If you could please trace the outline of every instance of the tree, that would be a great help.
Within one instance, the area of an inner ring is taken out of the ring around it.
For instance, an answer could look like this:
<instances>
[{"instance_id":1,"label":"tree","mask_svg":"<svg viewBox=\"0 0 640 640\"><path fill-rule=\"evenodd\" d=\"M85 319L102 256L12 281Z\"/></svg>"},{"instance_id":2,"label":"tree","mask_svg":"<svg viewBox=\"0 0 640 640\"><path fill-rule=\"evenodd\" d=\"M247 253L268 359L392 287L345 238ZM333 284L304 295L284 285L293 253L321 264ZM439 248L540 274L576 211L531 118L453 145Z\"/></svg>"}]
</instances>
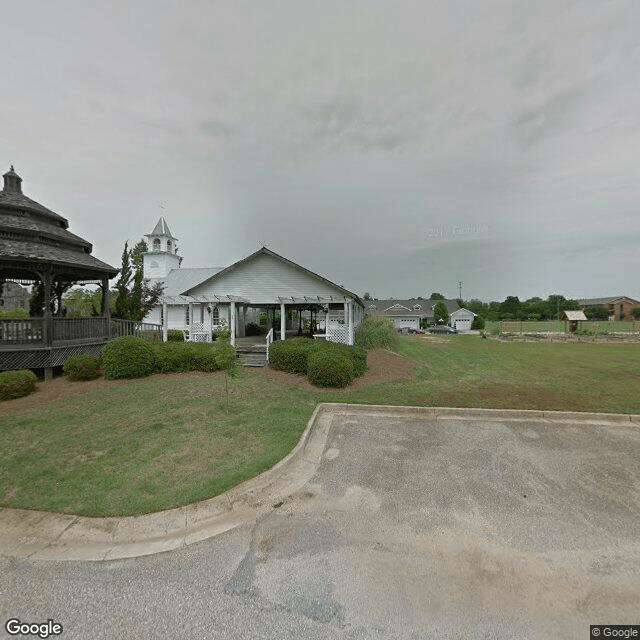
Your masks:
<instances>
[{"instance_id":1,"label":"tree","mask_svg":"<svg viewBox=\"0 0 640 640\"><path fill-rule=\"evenodd\" d=\"M435 304L433 311L433 316L435 324L449 324L449 316L448 309L445 303L441 300Z\"/></svg>"},{"instance_id":2,"label":"tree","mask_svg":"<svg viewBox=\"0 0 640 640\"><path fill-rule=\"evenodd\" d=\"M163 287L159 282L152 285L143 277L143 255L148 249L146 242L142 239L130 251L126 241L122 256L122 265L119 279L116 285L116 291L117 295L115 309L113 316L117 318L139 321L143 319L147 314L157 303L163 291Z\"/></svg>"},{"instance_id":3,"label":"tree","mask_svg":"<svg viewBox=\"0 0 640 640\"><path fill-rule=\"evenodd\" d=\"M132 275L130 259L130 252L128 248L128 241L125 243L122 255L120 276L116 284L117 295L114 316L115 318L124 319L130 319L130 298L129 285L131 281Z\"/></svg>"},{"instance_id":4,"label":"tree","mask_svg":"<svg viewBox=\"0 0 640 640\"><path fill-rule=\"evenodd\" d=\"M608 320L609 316L612 315L612 311L607 310L604 306L600 305L585 309L584 313L586 317L590 320Z\"/></svg>"},{"instance_id":5,"label":"tree","mask_svg":"<svg viewBox=\"0 0 640 640\"><path fill-rule=\"evenodd\" d=\"M521 304L517 296L508 296L503 303L500 304L500 319L522 319Z\"/></svg>"},{"instance_id":6,"label":"tree","mask_svg":"<svg viewBox=\"0 0 640 640\"><path fill-rule=\"evenodd\" d=\"M369 292L365 292L363 298L364 301L368 301L372 299L370 294Z\"/></svg>"},{"instance_id":7,"label":"tree","mask_svg":"<svg viewBox=\"0 0 640 640\"><path fill-rule=\"evenodd\" d=\"M434 300L444 300L446 299L444 295L440 293L435 292L431 293L431 294L429 299Z\"/></svg>"}]
</instances>

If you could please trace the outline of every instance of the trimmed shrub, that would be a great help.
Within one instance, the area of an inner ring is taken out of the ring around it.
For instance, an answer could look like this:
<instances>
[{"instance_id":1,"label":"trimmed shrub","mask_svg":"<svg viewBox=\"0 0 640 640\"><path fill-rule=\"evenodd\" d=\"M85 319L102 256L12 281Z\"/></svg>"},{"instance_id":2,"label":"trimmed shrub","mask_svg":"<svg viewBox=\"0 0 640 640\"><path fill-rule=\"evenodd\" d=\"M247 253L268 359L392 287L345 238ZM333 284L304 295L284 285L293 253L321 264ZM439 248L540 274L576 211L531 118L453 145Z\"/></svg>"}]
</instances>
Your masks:
<instances>
[{"instance_id":1,"label":"trimmed shrub","mask_svg":"<svg viewBox=\"0 0 640 640\"><path fill-rule=\"evenodd\" d=\"M100 361L104 370L105 378L110 379L133 378L149 376L154 371L154 353L150 343L140 338L132 336L122 336L109 342L100 352Z\"/></svg>"},{"instance_id":2,"label":"trimmed shrub","mask_svg":"<svg viewBox=\"0 0 640 640\"><path fill-rule=\"evenodd\" d=\"M86 381L96 379L102 376L99 358L90 354L71 356L65 363L63 367L63 372L67 375L69 380L74 381Z\"/></svg>"},{"instance_id":3,"label":"trimmed shrub","mask_svg":"<svg viewBox=\"0 0 640 640\"><path fill-rule=\"evenodd\" d=\"M473 330L483 330L485 327L485 321L483 317L478 315L476 315L473 320L470 328Z\"/></svg>"},{"instance_id":4,"label":"trimmed shrub","mask_svg":"<svg viewBox=\"0 0 640 640\"><path fill-rule=\"evenodd\" d=\"M318 342L307 338L295 338L285 341L277 341L271 344L269 348L269 363L272 368L289 372L301 375L307 375L307 363L310 352L317 348Z\"/></svg>"},{"instance_id":5,"label":"trimmed shrub","mask_svg":"<svg viewBox=\"0 0 640 640\"><path fill-rule=\"evenodd\" d=\"M276 341L269 348L269 363L272 368L300 375L307 375L309 359L313 353L326 353L332 356L345 358L351 362L354 376L361 376L367 370L367 353L362 347L352 346L321 340L315 340L304 338L296 338L285 341Z\"/></svg>"},{"instance_id":6,"label":"trimmed shrub","mask_svg":"<svg viewBox=\"0 0 640 640\"><path fill-rule=\"evenodd\" d=\"M398 346L398 338L397 331L391 321L385 318L374 318L367 316L358 330L356 337L356 344L366 349L386 348L396 350Z\"/></svg>"},{"instance_id":7,"label":"trimmed shrub","mask_svg":"<svg viewBox=\"0 0 640 640\"><path fill-rule=\"evenodd\" d=\"M168 330L167 335L168 342L184 342L184 334L182 330Z\"/></svg>"},{"instance_id":8,"label":"trimmed shrub","mask_svg":"<svg viewBox=\"0 0 640 640\"><path fill-rule=\"evenodd\" d=\"M351 359L335 350L318 350L310 354L308 360L308 378L311 383L321 387L344 387L350 384L353 380L355 376L353 363Z\"/></svg>"},{"instance_id":9,"label":"trimmed shrub","mask_svg":"<svg viewBox=\"0 0 640 640\"><path fill-rule=\"evenodd\" d=\"M173 373L189 371L202 371L206 372L215 371L220 369L216 360L216 353L217 343L213 345L204 343L168 343L159 342L151 344L155 360L154 371L160 373ZM225 343L218 343L222 346L226 346Z\"/></svg>"},{"instance_id":10,"label":"trimmed shrub","mask_svg":"<svg viewBox=\"0 0 640 640\"><path fill-rule=\"evenodd\" d=\"M29 370L19 370L15 371L8 371L0 373L0 401L8 400L23 397L35 390L37 381L35 374Z\"/></svg>"}]
</instances>

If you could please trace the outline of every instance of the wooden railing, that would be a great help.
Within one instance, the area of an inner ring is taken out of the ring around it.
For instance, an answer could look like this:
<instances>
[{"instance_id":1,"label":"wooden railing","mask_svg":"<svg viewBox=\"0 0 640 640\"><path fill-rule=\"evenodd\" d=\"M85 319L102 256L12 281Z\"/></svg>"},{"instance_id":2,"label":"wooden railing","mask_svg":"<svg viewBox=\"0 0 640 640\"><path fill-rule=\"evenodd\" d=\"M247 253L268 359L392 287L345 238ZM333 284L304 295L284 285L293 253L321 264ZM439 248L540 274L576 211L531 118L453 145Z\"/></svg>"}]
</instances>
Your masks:
<instances>
[{"instance_id":1,"label":"wooden railing","mask_svg":"<svg viewBox=\"0 0 640 640\"><path fill-rule=\"evenodd\" d=\"M8 344L15 345L40 343L44 342L45 322L44 318L30 318L28 319L0 319L0 344Z\"/></svg>"},{"instance_id":2,"label":"wooden railing","mask_svg":"<svg viewBox=\"0 0 640 640\"><path fill-rule=\"evenodd\" d=\"M266 356L267 364L269 361L269 350L270 346L273 342L274 335L273 328L271 328L267 334L265 342L266 344Z\"/></svg>"},{"instance_id":3,"label":"wooden railing","mask_svg":"<svg viewBox=\"0 0 640 640\"><path fill-rule=\"evenodd\" d=\"M0 347L12 347L21 345L37 347L48 347L63 343L80 343L92 340L105 341L124 335L132 335L154 339L161 339L162 329L160 325L100 317L70 318L53 318L0 319Z\"/></svg>"}]
</instances>

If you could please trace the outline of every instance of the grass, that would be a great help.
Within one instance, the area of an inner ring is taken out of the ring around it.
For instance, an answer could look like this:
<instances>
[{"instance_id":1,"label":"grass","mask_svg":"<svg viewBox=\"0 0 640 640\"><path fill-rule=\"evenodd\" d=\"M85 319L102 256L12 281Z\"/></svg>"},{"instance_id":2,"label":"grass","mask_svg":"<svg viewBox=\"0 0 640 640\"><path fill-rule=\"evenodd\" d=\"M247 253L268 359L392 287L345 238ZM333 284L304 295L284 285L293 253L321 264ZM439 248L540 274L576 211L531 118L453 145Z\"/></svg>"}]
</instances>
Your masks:
<instances>
[{"instance_id":1,"label":"grass","mask_svg":"<svg viewBox=\"0 0 640 640\"><path fill-rule=\"evenodd\" d=\"M429 406L445 406L640 413L640 344L502 342L464 335L438 338L402 337L399 344L400 353L415 362L412 378L341 391L307 391L292 384L277 382L249 369L231 382L230 411L225 410L224 377L219 374L158 375L69 396L23 412L12 412L0 417L0 505L95 516L140 514L165 509L208 498L271 467L294 447L318 401Z\"/></svg>"},{"instance_id":2,"label":"grass","mask_svg":"<svg viewBox=\"0 0 640 640\"><path fill-rule=\"evenodd\" d=\"M226 411L223 375L156 376L65 398L23 413L14 413L0 419L3 445L0 455L0 505L94 516L140 514L178 506L210 497L271 467L289 452L298 440L316 403L314 395L294 387L279 385L263 377L243 376L231 383L230 412Z\"/></svg>"},{"instance_id":3,"label":"grass","mask_svg":"<svg viewBox=\"0 0 640 640\"><path fill-rule=\"evenodd\" d=\"M595 412L640 413L640 378L637 371L640 358L640 344L574 343L538 343L502 342L461 335L441 338L437 341L414 337L403 338L399 352L415 362L412 379L355 390L341 396L340 401L405 405L561 410Z\"/></svg>"}]
</instances>

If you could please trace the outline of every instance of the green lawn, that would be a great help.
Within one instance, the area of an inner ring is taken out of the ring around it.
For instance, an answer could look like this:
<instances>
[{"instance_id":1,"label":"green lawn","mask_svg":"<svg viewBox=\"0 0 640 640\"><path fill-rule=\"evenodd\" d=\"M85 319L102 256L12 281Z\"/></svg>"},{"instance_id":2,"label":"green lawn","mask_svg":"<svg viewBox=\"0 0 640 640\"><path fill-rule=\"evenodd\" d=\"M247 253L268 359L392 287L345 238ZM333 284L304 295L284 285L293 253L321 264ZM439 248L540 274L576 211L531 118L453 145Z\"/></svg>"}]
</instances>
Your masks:
<instances>
[{"instance_id":1,"label":"green lawn","mask_svg":"<svg viewBox=\"0 0 640 640\"><path fill-rule=\"evenodd\" d=\"M25 412L13 412L0 416L0 505L90 515L134 515L173 507L210 497L274 465L295 446L317 402L338 402L409 405L539 409L628 413L640 413L640 344L564 343L557 344L506 342L461 335L428 340L422 337L402 337L399 351L415 363L412 379L341 391L305 391L292 384L280 383L266 378L261 371L244 370L239 378L231 381L230 409L227 413L223 376L216 374L154 376L63 398Z\"/></svg>"}]
</instances>

